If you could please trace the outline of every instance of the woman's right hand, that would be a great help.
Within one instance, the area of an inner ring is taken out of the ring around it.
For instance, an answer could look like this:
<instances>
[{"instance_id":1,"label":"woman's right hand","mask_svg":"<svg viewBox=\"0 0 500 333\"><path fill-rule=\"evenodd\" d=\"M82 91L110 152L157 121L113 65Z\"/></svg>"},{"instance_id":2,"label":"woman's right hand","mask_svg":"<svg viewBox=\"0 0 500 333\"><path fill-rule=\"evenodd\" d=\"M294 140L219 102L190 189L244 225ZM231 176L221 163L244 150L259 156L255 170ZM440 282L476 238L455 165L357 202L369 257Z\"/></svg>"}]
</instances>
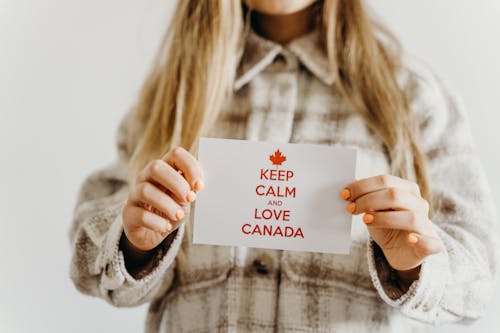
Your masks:
<instances>
[{"instance_id":1,"label":"woman's right hand","mask_svg":"<svg viewBox=\"0 0 500 333\"><path fill-rule=\"evenodd\" d=\"M174 147L161 159L151 161L138 175L129 193L128 199L122 211L123 226L126 239L137 251L149 251L158 245L174 230L182 223L187 212L186 207L197 198L195 192L204 188L204 178L201 166L196 158L182 147Z\"/></svg>"}]
</instances>

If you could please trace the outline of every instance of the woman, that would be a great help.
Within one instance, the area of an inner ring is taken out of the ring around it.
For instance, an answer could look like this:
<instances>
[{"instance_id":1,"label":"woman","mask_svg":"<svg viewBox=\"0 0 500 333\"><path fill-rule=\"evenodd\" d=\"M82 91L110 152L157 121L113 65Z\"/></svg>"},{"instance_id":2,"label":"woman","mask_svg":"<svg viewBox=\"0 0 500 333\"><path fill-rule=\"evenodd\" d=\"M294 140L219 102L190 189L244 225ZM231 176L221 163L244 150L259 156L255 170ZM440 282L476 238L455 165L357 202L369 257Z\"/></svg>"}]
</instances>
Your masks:
<instances>
[{"instance_id":1,"label":"woman","mask_svg":"<svg viewBox=\"0 0 500 333\"><path fill-rule=\"evenodd\" d=\"M402 55L394 38L377 23L368 18L360 0L265 0L199 1L180 1L154 66L145 83L137 105L123 120L118 133L118 160L114 164L89 176L81 188L71 233L74 248L70 277L83 293L100 297L119 307L150 303L146 325L146 332L193 332L216 331L260 332L288 331L293 332L407 332L425 323L467 322L479 318L491 289L498 259L495 233L495 215L486 179L473 149L465 112L430 70ZM346 209L357 216L353 225L351 254L339 255L191 244L192 205L204 184L203 168L196 159L198 136L327 144L355 147L359 152L358 179L337 192L346 200Z\"/></svg>"}]
</instances>

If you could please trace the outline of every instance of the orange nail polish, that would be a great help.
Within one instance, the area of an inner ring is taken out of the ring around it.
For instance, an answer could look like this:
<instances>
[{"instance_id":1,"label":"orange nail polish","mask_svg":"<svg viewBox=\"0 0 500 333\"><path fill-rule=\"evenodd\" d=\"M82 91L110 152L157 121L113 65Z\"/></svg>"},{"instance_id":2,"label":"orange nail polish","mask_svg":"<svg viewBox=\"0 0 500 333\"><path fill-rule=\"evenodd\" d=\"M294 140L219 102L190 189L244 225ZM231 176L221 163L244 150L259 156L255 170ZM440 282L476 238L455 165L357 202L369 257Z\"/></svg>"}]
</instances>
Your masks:
<instances>
[{"instance_id":1,"label":"orange nail polish","mask_svg":"<svg viewBox=\"0 0 500 333\"><path fill-rule=\"evenodd\" d=\"M340 197L341 195L342 199L346 200L350 198L351 194L349 189L345 188L340 192Z\"/></svg>"},{"instance_id":2,"label":"orange nail polish","mask_svg":"<svg viewBox=\"0 0 500 333\"><path fill-rule=\"evenodd\" d=\"M181 220L184 216L185 215L183 210L181 209L180 209L176 212L176 216L175 214L177 220Z\"/></svg>"},{"instance_id":3,"label":"orange nail polish","mask_svg":"<svg viewBox=\"0 0 500 333\"><path fill-rule=\"evenodd\" d=\"M367 224L369 224L373 222L374 218L375 217L371 214L365 214L363 217L363 221Z\"/></svg>"},{"instance_id":4,"label":"orange nail polish","mask_svg":"<svg viewBox=\"0 0 500 333\"><path fill-rule=\"evenodd\" d=\"M414 244L418 242L418 238L415 233L410 233L408 236L408 242Z\"/></svg>"},{"instance_id":5,"label":"orange nail polish","mask_svg":"<svg viewBox=\"0 0 500 333\"><path fill-rule=\"evenodd\" d=\"M356 206L354 202L351 202L347 205L346 209L349 213L353 214L355 210Z\"/></svg>"},{"instance_id":6,"label":"orange nail polish","mask_svg":"<svg viewBox=\"0 0 500 333\"><path fill-rule=\"evenodd\" d=\"M197 180L194 185L194 190L198 191L199 190L203 189L204 187L204 182L200 179L201 180Z\"/></svg>"},{"instance_id":7,"label":"orange nail polish","mask_svg":"<svg viewBox=\"0 0 500 333\"><path fill-rule=\"evenodd\" d=\"M195 192L191 191L190 190L188 194L187 194L186 198L188 202L192 202L196 199L196 195Z\"/></svg>"}]
</instances>

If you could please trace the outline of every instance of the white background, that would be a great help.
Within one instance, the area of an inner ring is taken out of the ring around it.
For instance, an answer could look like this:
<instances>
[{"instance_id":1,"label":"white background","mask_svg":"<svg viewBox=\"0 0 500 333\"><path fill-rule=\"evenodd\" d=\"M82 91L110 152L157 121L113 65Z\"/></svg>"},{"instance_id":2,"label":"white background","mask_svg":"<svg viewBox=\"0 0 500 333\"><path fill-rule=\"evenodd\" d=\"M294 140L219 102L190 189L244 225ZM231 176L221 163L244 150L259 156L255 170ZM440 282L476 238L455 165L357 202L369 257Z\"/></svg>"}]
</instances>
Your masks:
<instances>
[{"instance_id":1,"label":"white background","mask_svg":"<svg viewBox=\"0 0 500 333\"><path fill-rule=\"evenodd\" d=\"M114 137L117 124L122 115L132 104L147 70L164 27L173 7L173 1L163 0L85 0L0 0L0 291L0 332L140 332L143 327L145 308L117 309L100 300L82 296L74 288L68 277L70 253L68 231L77 189L86 174L112 160L115 156ZM368 0L395 31L409 50L427 61L464 99L469 111L478 151L481 156L495 196L496 204L500 208L500 161L498 154L500 112L498 108L500 81L500 19L500 2L491 0L457 1ZM438 332L495 332L500 326L500 318L492 311L500 306L499 289L486 317L471 328L447 327Z\"/></svg>"}]
</instances>

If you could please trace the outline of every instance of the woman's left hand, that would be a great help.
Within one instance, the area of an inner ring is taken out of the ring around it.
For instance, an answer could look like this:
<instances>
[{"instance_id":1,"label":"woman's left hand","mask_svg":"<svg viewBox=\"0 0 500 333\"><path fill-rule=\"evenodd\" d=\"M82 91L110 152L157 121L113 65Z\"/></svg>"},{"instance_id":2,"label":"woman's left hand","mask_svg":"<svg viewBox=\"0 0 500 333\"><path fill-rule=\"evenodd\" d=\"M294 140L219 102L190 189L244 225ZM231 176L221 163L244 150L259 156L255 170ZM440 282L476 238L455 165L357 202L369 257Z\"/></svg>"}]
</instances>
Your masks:
<instances>
[{"instance_id":1,"label":"woman's left hand","mask_svg":"<svg viewBox=\"0 0 500 333\"><path fill-rule=\"evenodd\" d=\"M418 272L421 264L427 256L443 251L444 246L440 238L434 233L433 224L428 217L429 211L429 203L421 195L418 185L410 181L391 175L379 175L372 177L358 180L346 186L340 194L343 199L350 201L346 209L352 214L358 214L365 213L363 219L373 240L377 243L382 250L389 264L396 270L404 272Z\"/></svg>"}]
</instances>

